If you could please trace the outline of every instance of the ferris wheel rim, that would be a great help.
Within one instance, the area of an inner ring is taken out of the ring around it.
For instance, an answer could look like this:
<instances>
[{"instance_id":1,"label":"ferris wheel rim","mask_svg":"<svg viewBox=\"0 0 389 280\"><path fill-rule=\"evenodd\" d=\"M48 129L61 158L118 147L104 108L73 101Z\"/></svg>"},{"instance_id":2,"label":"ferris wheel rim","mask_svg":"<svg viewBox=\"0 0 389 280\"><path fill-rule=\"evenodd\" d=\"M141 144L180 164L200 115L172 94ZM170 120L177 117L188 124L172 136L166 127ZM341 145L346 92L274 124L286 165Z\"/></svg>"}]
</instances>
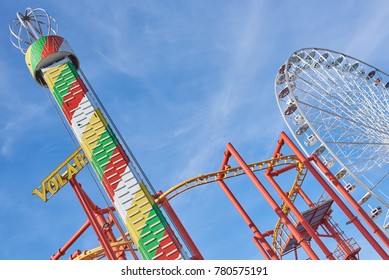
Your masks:
<instances>
[{"instance_id":1,"label":"ferris wheel rim","mask_svg":"<svg viewBox=\"0 0 389 280\"><path fill-rule=\"evenodd\" d=\"M294 55L297 55L303 52L307 53L310 51L314 51L320 54L320 52L327 52L357 61L362 64L374 69L385 76L389 77L389 75L380 69L357 58L351 56L344 53L324 48L311 47L313 48L302 48L292 53L281 67L285 68L283 73L285 81L286 87L288 87L288 93L291 100L293 100L296 107L295 111L299 113L304 119L304 123L307 123L309 128L320 143L320 146L324 146L327 151L340 166L346 170L348 174L368 192L389 209L389 203L385 201L373 190L376 186L371 188L364 183L354 171L350 169L344 161L339 158L335 152L327 143L311 123L310 119L306 116L305 111L301 107L300 103L291 85L291 75L296 75L286 70L293 62L291 60ZM280 71L275 78L274 85L276 98L278 106L285 123L302 150L308 157L310 154L298 137L291 126L291 124L288 120L281 105L279 94L277 90L277 80L279 77ZM297 75L296 79L300 78Z\"/></svg>"}]
</instances>

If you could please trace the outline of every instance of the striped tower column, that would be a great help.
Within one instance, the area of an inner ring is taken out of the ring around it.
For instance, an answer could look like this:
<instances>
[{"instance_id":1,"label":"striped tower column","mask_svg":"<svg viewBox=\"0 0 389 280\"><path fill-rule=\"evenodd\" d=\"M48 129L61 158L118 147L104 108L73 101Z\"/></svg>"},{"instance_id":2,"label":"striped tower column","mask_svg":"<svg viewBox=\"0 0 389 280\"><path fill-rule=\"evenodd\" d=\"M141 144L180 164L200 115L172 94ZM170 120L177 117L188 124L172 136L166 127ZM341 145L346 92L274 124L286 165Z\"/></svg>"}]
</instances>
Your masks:
<instances>
[{"instance_id":1,"label":"striped tower column","mask_svg":"<svg viewBox=\"0 0 389 280\"><path fill-rule=\"evenodd\" d=\"M62 38L58 36L48 36L35 41L26 52L26 62L33 76L39 84L49 88L90 163L91 163L97 175L143 258L148 260L155 259L183 259L182 248L158 206L132 164L126 152L100 110L88 97L88 89L77 71L78 59L68 43Z\"/></svg>"}]
</instances>

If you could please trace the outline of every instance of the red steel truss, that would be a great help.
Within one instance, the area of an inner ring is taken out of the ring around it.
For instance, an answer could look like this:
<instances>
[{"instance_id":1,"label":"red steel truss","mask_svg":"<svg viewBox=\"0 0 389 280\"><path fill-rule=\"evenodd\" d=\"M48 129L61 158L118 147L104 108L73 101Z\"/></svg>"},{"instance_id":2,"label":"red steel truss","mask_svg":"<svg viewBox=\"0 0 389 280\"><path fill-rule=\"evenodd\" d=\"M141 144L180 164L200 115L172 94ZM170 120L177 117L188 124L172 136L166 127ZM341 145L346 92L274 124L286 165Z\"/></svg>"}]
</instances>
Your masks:
<instances>
[{"instance_id":1,"label":"red steel truss","mask_svg":"<svg viewBox=\"0 0 389 280\"><path fill-rule=\"evenodd\" d=\"M315 260L319 259L318 250L329 260L342 259L358 259L360 248L353 238L348 238L331 217L332 211L331 207L334 202L361 233L383 260L389 258L385 250L369 232L327 182L311 162L313 162L334 185L337 190L344 196L351 206L362 218L383 243L388 246L388 238L369 217L366 213L355 201L335 177L316 156L306 157L302 153L286 134L282 132L273 156L274 160L281 155L280 151L285 143L297 157L300 163L304 165L313 176L316 181L328 195L328 199L315 204L301 188L296 188L295 193L301 197L308 207L307 211L300 211L289 196L287 192L282 189L275 179L279 175L290 170L296 169L296 163L275 171L271 165L265 172L265 177L282 201L282 207L277 203L275 198L258 178L235 149L231 143L227 143L222 164L221 171L230 168L228 163L230 158L234 158L244 172L279 218L279 225L276 229L261 233L257 226L250 217L225 183L222 176L218 182L221 187L253 233L253 241L265 259L281 259L290 252L294 252L297 260L297 249L302 248L310 259ZM331 252L322 238L332 238L337 244L336 249ZM265 238L271 235L273 236L273 247ZM319 249L314 250L311 240L313 240Z\"/></svg>"}]
</instances>

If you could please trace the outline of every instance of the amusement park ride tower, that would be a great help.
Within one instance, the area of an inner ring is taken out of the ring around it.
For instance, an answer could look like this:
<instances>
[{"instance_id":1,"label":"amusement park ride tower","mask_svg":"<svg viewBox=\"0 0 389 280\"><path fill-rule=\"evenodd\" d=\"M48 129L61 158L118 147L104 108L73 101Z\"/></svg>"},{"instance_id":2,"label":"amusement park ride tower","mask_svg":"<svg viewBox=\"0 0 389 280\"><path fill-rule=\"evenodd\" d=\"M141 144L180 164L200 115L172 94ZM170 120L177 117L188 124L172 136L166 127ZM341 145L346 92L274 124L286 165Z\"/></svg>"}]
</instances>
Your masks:
<instances>
[{"instance_id":1,"label":"amusement park ride tower","mask_svg":"<svg viewBox=\"0 0 389 280\"><path fill-rule=\"evenodd\" d=\"M326 259L358 259L361 248L353 238L349 238L332 219L332 205L336 204L362 234L382 259L389 259L388 254L326 181L328 179L347 200L354 202L344 188L320 160L316 156L305 157L284 132L282 133L272 157L268 160L247 164L231 144L227 144L221 168L216 172L195 177L175 186L164 193L155 191L111 119L81 71L79 60L67 41L58 35L56 23L45 10L27 8L24 14L17 12L17 17L10 25L12 44L25 54L26 64L36 82L43 87L49 89L56 106L75 137L79 147L63 164L51 173L33 193L46 201L68 182L71 184L84 210L88 217L88 221L74 236L52 259L58 259L91 224L104 251L103 256L109 259L126 259L124 251L131 251L134 259L138 259L137 250L143 260L153 260L204 259L167 200L185 191L201 185L217 182L220 186L253 234L253 241L265 259L282 259L288 254L294 251L297 260L297 250L304 249L307 259L320 259L312 247L313 242ZM246 175L279 218L274 229L262 233L226 184L224 180L241 175ZM113 206L106 209L100 209L92 202L76 179L76 174L87 164L91 165ZM304 191L302 187L305 176L309 172L313 175L315 180L327 195L314 202ZM389 239L356 204L351 203L385 246L389 248ZM297 172L296 178L288 191L284 190L276 181L275 177L288 172ZM277 195L272 195L253 172L264 171L264 175ZM99 254L75 252L70 259L82 259L101 258ZM335 240L336 248L332 252L322 240L324 238ZM288 146L294 154L287 157L281 153L282 146ZM111 229L114 224L122 236L117 240ZM117 213L127 232L123 230L113 214L113 210ZM229 163L231 157L238 163L238 167L232 168ZM317 171L311 161L321 170L326 179ZM265 239L272 238L272 245ZM299 210L302 203L304 211ZM275 200L281 198L281 204Z\"/></svg>"},{"instance_id":2,"label":"amusement park ride tower","mask_svg":"<svg viewBox=\"0 0 389 280\"><path fill-rule=\"evenodd\" d=\"M117 131L109 123L102 111L102 106L94 101L90 88L86 85L85 78L78 72L80 63L74 51L65 39L56 35L57 31L54 20L42 9L27 9L25 14L17 13L17 18L10 29L17 41L14 45L24 53L27 66L37 83L49 89L67 121L84 153L87 160L92 166L136 246L139 250L143 259L179 259L186 258L182 248L160 209L156 204L148 188L136 169L129 152L125 150L126 145L121 141Z\"/></svg>"}]
</instances>

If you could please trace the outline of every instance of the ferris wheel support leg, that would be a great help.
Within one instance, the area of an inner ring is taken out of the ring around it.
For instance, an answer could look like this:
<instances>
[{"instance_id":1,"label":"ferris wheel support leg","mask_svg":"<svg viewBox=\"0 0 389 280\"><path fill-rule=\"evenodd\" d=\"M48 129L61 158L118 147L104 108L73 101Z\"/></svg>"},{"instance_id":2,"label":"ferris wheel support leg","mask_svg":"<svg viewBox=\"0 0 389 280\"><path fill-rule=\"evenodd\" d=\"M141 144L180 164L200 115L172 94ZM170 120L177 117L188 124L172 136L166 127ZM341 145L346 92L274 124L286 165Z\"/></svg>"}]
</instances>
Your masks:
<instances>
[{"instance_id":1,"label":"ferris wheel support leg","mask_svg":"<svg viewBox=\"0 0 389 280\"><path fill-rule=\"evenodd\" d=\"M388 255L385 251L380 245L367 230L358 219L341 199L319 173L316 169L297 147L286 134L282 131L281 137L289 147L292 151L298 158L307 168L324 189L328 194L341 209L350 220L357 228L366 239L373 247L380 256L384 259L389 259Z\"/></svg>"},{"instance_id":2,"label":"ferris wheel support leg","mask_svg":"<svg viewBox=\"0 0 389 280\"><path fill-rule=\"evenodd\" d=\"M327 177L333 184L336 188L358 213L370 227L374 233L378 236L383 243L389 248L389 239L376 224L372 220L364 210L346 190L336 178L320 160L316 155L311 155L312 159L316 164L319 168Z\"/></svg>"},{"instance_id":3,"label":"ferris wheel support leg","mask_svg":"<svg viewBox=\"0 0 389 280\"><path fill-rule=\"evenodd\" d=\"M294 204L288 197L275 180L271 174L271 169L269 169L265 172L265 176L269 181L273 187L280 196L283 202L287 203L286 204L289 208L294 214L297 218L298 220L303 226L308 233L315 241L320 248L328 259L332 260L336 260L332 253L327 247L317 234L315 230L313 229L309 223L303 216L299 210L298 210Z\"/></svg>"}]
</instances>

